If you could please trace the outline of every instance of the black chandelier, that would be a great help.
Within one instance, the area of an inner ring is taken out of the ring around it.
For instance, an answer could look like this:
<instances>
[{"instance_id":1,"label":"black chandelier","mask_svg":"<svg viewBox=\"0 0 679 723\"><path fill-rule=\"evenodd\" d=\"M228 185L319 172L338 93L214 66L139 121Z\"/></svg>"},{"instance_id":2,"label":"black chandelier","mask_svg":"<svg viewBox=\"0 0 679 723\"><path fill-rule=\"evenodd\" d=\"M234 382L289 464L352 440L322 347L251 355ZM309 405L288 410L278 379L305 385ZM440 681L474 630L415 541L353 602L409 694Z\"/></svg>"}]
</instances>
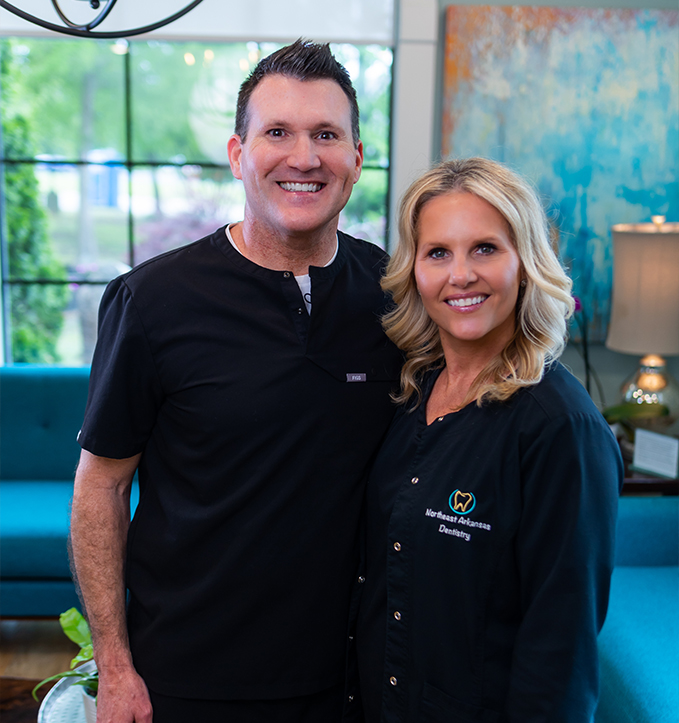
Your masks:
<instances>
[{"instance_id":1,"label":"black chandelier","mask_svg":"<svg viewBox=\"0 0 679 723\"><path fill-rule=\"evenodd\" d=\"M27 21L53 31L81 37L110 39L117 38L124 38L149 32L165 26L185 15L202 2L202 0L194 0L178 12L158 22L138 28L109 32L93 32L94 28L98 26L109 14L118 0L82 0L89 3L93 10L99 10L98 14L92 21L85 24L74 23L68 19L59 6L57 0L51 0L53 6L58 15L65 25L61 26L36 17L17 8L5 0L0 0L0 6L10 12Z\"/></svg>"}]
</instances>

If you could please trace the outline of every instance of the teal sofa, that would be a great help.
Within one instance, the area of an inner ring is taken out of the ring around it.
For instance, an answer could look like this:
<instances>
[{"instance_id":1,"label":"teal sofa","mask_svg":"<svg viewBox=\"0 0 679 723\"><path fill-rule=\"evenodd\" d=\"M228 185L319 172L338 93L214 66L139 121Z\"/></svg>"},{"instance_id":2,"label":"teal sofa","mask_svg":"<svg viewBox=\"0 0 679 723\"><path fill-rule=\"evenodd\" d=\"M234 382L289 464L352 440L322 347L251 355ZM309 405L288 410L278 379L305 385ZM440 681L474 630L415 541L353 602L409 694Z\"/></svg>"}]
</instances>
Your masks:
<instances>
[{"instance_id":1,"label":"teal sofa","mask_svg":"<svg viewBox=\"0 0 679 723\"><path fill-rule=\"evenodd\" d=\"M67 545L70 500L72 496L74 473L80 449L75 439L82 421L88 392L89 368L66 368L16 365L0 367L0 615L7 617L54 616L78 603L69 568Z\"/></svg>"},{"instance_id":2,"label":"teal sofa","mask_svg":"<svg viewBox=\"0 0 679 723\"><path fill-rule=\"evenodd\" d=\"M595 723L677 723L679 719L679 497L621 497L619 509L615 567L613 575L609 608L606 621L599 637L601 688Z\"/></svg>"},{"instance_id":3,"label":"teal sofa","mask_svg":"<svg viewBox=\"0 0 679 723\"><path fill-rule=\"evenodd\" d=\"M68 564L67 540L74 471L80 451L75 437L81 424L87 396L89 369L27 366L0 367L0 615L7 617L55 616L78 603ZM616 555L608 616L600 637L601 695L594 723L676 723L679 718L679 497L621 497ZM133 489L133 508L139 494Z\"/></svg>"}]
</instances>

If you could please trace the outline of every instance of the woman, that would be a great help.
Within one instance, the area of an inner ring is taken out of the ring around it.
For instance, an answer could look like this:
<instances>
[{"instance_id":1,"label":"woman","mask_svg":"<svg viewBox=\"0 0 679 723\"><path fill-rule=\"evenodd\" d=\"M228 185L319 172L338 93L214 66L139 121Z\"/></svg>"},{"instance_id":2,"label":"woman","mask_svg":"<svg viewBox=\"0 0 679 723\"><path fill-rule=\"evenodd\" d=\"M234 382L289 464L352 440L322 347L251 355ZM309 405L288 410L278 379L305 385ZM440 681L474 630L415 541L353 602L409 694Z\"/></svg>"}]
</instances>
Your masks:
<instances>
[{"instance_id":1,"label":"woman","mask_svg":"<svg viewBox=\"0 0 679 723\"><path fill-rule=\"evenodd\" d=\"M363 705L368 723L381 721L590 722L596 705L598 674L596 638L606 613L613 554L617 499L623 472L616 440L579 382L555 361L563 350L567 318L572 312L571 284L550 245L546 218L536 195L525 182L500 164L479 158L443 163L413 184L401 202L400 241L382 284L396 304L383 322L389 336L407 355L401 378L400 408L372 469L367 495L367 567L356 636Z\"/></svg>"}]
</instances>

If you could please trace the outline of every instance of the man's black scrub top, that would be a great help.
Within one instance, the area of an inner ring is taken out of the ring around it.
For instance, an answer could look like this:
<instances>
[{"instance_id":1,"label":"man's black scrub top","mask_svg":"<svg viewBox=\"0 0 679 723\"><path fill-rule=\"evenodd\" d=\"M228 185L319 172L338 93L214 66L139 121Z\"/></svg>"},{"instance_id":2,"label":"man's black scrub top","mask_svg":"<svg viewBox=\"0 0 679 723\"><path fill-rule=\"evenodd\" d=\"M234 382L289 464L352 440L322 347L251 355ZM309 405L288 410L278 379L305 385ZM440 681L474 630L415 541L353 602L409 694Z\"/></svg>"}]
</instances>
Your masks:
<instances>
[{"instance_id":1,"label":"man's black scrub top","mask_svg":"<svg viewBox=\"0 0 679 723\"><path fill-rule=\"evenodd\" d=\"M237 699L289 697L317 692L342 680L350 593L355 576L356 533L366 471L394 411L389 395L398 377L402 357L380 329L386 298L378 286L386 255L375 246L340 233L337 258L326 268L311 267L312 309L310 317L293 274L260 267L238 253L221 229L204 239L151 260L110 283L101 303L99 341L94 356L88 404L79 442L87 451L103 457L123 458L142 453L139 469L140 502L129 531L126 571L129 594L128 624L135 665L151 690L180 697Z\"/></svg>"}]
</instances>

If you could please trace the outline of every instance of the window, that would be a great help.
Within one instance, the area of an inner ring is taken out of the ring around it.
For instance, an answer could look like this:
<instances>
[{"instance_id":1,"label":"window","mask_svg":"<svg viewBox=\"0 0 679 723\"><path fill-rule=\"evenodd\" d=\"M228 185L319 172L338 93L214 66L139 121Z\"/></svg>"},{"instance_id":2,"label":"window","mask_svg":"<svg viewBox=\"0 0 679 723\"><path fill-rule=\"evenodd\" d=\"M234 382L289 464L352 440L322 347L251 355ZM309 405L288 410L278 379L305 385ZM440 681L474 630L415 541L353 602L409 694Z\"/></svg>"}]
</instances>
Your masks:
<instances>
[{"instance_id":1,"label":"window","mask_svg":"<svg viewBox=\"0 0 679 723\"><path fill-rule=\"evenodd\" d=\"M231 176L225 146L232 132L238 86L260 58L280 46L270 43L223 43L0 38L0 106L1 126L0 203L4 345L5 361L70 365L90 364L96 336L97 307L107 281L150 257L203 237L225 223L241 220L244 200L242 184ZM384 246L389 176L390 103L392 51L384 46L339 44L331 47L350 73L358 92L365 157L364 173L339 221L342 230Z\"/></svg>"}]
</instances>

